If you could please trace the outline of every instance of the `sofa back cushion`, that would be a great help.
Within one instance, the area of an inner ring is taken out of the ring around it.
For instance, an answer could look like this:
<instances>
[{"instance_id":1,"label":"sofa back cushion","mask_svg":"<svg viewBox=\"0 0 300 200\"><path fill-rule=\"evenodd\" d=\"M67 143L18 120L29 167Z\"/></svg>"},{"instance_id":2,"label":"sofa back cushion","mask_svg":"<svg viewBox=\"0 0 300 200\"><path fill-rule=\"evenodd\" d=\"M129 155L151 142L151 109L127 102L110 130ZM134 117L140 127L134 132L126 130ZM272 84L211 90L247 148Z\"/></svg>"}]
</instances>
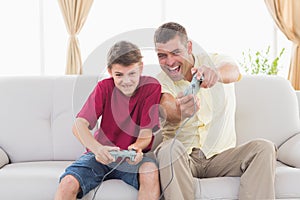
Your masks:
<instances>
[{"instance_id":1,"label":"sofa back cushion","mask_svg":"<svg viewBox=\"0 0 300 200\"><path fill-rule=\"evenodd\" d=\"M241 81L235 84L237 109L236 110L236 121L237 143L240 144L256 138L263 138L271 140L278 146L279 146L291 136L299 132L300 128L299 113L298 103L296 94L289 81L281 77L275 76L244 76Z\"/></svg>"},{"instance_id":2,"label":"sofa back cushion","mask_svg":"<svg viewBox=\"0 0 300 200\"><path fill-rule=\"evenodd\" d=\"M79 157L85 150L83 146L79 143L72 133L71 129L76 115L82 106L91 91L101 77L89 76L62 76L4 77L0 77L0 146L8 155L11 162L33 161L40 160L73 160ZM287 80L279 77L267 76L245 76L241 81L235 84L237 109L236 112L236 122L237 142L240 144L255 138L265 138L271 140L278 146L300 130L299 117L299 109L297 99L295 92Z\"/></svg>"},{"instance_id":3,"label":"sofa back cushion","mask_svg":"<svg viewBox=\"0 0 300 200\"><path fill-rule=\"evenodd\" d=\"M1 123L0 130L0 147L5 150L9 157L11 162L33 161L40 160L73 160L80 156L85 150L72 133L72 126L76 115L94 86L99 79L95 76L62 76L58 77L52 76L9 77L0 77L0 119Z\"/></svg>"}]
</instances>

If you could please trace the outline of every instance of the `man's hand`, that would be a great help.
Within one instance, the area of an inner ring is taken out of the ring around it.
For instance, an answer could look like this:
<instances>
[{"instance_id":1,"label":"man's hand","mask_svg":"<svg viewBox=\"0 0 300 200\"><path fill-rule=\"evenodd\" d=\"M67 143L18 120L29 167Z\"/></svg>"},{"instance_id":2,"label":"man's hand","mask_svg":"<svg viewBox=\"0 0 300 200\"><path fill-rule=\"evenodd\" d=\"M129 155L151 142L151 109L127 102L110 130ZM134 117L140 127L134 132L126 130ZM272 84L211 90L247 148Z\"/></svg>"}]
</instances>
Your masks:
<instances>
[{"instance_id":1,"label":"man's hand","mask_svg":"<svg viewBox=\"0 0 300 200\"><path fill-rule=\"evenodd\" d=\"M98 147L96 152L92 152L95 154L95 159L99 162L105 165L109 164L110 163L115 161L114 156L113 158L109 152L110 151L118 151L121 149L118 147L107 146L99 145L99 147Z\"/></svg>"},{"instance_id":2,"label":"man's hand","mask_svg":"<svg viewBox=\"0 0 300 200\"><path fill-rule=\"evenodd\" d=\"M135 158L134 161L131 161L131 160L127 158L126 160L129 164L134 165L138 164L142 159L143 158L143 154L142 149L137 147L137 146L134 145L136 144L130 144L132 145L128 146L128 150L135 150L136 152L137 153Z\"/></svg>"},{"instance_id":3,"label":"man's hand","mask_svg":"<svg viewBox=\"0 0 300 200\"><path fill-rule=\"evenodd\" d=\"M176 98L176 104L179 106L181 113L182 120L183 119L190 117L196 113L199 109L200 107L200 103L198 98L192 94L186 96L185 97L181 91Z\"/></svg>"},{"instance_id":4,"label":"man's hand","mask_svg":"<svg viewBox=\"0 0 300 200\"><path fill-rule=\"evenodd\" d=\"M211 68L204 65L200 66L202 67L196 68L192 68L191 70L192 74L197 73L197 77L198 81L203 75L204 79L200 87L206 88L210 88L214 86L220 78L220 76L217 70L218 69Z\"/></svg>"}]
</instances>

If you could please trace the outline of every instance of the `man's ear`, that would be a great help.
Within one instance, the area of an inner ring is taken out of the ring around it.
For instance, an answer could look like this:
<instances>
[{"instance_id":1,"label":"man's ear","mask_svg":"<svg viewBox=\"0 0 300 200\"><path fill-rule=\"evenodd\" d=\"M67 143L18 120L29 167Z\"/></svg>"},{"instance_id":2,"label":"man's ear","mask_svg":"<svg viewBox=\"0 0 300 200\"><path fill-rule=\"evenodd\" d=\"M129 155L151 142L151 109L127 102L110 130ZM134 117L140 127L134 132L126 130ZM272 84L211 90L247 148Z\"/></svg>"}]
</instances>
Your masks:
<instances>
[{"instance_id":1,"label":"man's ear","mask_svg":"<svg viewBox=\"0 0 300 200\"><path fill-rule=\"evenodd\" d=\"M192 41L189 40L187 43L187 46L188 54L192 54Z\"/></svg>"}]
</instances>

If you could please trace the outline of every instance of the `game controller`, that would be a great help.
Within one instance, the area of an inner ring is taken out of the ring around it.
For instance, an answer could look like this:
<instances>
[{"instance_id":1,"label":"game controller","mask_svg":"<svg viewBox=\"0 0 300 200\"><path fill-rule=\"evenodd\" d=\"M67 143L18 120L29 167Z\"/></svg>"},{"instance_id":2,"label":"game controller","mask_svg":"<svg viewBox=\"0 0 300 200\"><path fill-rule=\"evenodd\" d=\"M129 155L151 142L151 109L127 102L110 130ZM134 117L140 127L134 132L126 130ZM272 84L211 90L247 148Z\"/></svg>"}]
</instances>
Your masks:
<instances>
[{"instance_id":1,"label":"game controller","mask_svg":"<svg viewBox=\"0 0 300 200\"><path fill-rule=\"evenodd\" d=\"M118 158L129 158L131 159L129 160L133 162L135 158L136 154L136 151L134 150L122 150L120 151L111 151L109 152L115 160Z\"/></svg>"},{"instance_id":2,"label":"game controller","mask_svg":"<svg viewBox=\"0 0 300 200\"><path fill-rule=\"evenodd\" d=\"M186 88L184 92L184 96L186 96L190 94L194 94L193 95L197 94L198 90L199 92L200 86L201 84L204 79L204 76L202 75L199 81L197 78L197 73L195 73L192 78L190 85Z\"/></svg>"}]
</instances>

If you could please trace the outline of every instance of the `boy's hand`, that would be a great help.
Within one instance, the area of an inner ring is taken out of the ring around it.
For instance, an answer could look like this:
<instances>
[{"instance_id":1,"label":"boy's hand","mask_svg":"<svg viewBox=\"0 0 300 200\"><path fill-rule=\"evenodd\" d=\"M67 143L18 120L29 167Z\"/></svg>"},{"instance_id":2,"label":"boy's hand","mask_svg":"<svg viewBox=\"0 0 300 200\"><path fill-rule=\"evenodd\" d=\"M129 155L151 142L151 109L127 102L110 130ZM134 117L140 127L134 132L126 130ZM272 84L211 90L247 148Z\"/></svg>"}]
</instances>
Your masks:
<instances>
[{"instance_id":1,"label":"boy's hand","mask_svg":"<svg viewBox=\"0 0 300 200\"><path fill-rule=\"evenodd\" d=\"M99 162L105 165L109 164L110 163L115 161L114 156L113 158L109 152L110 151L119 151L120 149L119 147L105 146L99 145L99 147L96 152L92 152L95 154L95 159Z\"/></svg>"},{"instance_id":2,"label":"boy's hand","mask_svg":"<svg viewBox=\"0 0 300 200\"><path fill-rule=\"evenodd\" d=\"M133 162L129 159L127 158L126 160L129 164L134 165L138 164L142 159L143 158L143 154L142 149L137 147L133 144L129 146L128 149L129 150L135 150L136 152L137 153L135 158Z\"/></svg>"}]
</instances>

